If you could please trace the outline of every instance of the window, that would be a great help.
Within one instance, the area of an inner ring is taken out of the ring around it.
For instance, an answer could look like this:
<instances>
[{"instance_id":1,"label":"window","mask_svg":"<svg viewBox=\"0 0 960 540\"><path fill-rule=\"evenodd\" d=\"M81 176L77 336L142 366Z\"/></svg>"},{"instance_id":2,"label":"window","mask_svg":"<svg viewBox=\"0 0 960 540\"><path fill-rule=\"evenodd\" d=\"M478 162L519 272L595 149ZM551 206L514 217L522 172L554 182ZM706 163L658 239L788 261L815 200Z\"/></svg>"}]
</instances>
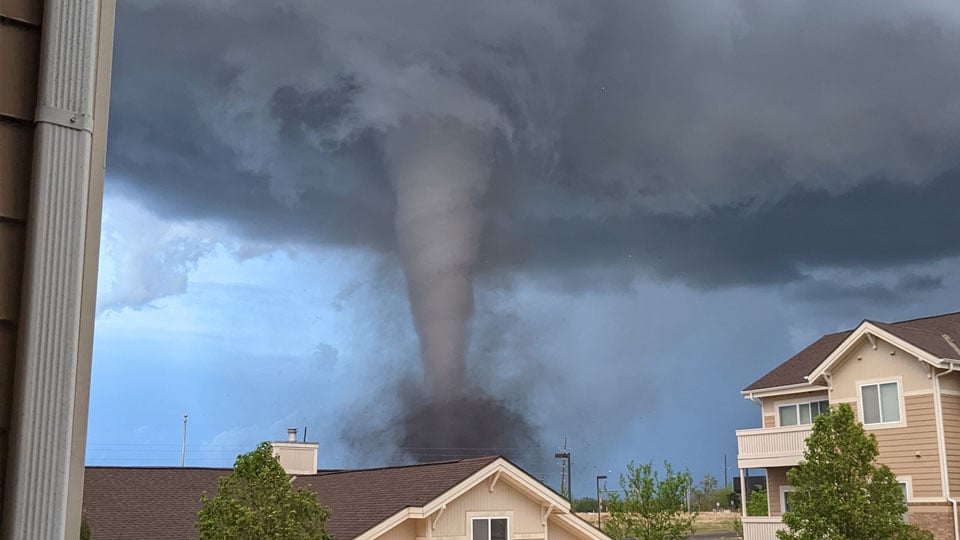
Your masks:
<instances>
[{"instance_id":1,"label":"window","mask_svg":"<svg viewBox=\"0 0 960 540\"><path fill-rule=\"evenodd\" d=\"M781 513L791 512L792 510L790 503L790 495L794 490L794 486L785 485L780 486L781 504Z\"/></svg>"},{"instance_id":2,"label":"window","mask_svg":"<svg viewBox=\"0 0 960 540\"><path fill-rule=\"evenodd\" d=\"M472 523L472 540L508 540L508 522L507 518L473 518Z\"/></svg>"},{"instance_id":3,"label":"window","mask_svg":"<svg viewBox=\"0 0 960 540\"><path fill-rule=\"evenodd\" d=\"M868 384L860 386L861 396L863 424L889 423L900 422L901 418L898 382L885 382L887 383Z\"/></svg>"},{"instance_id":4,"label":"window","mask_svg":"<svg viewBox=\"0 0 960 540\"><path fill-rule=\"evenodd\" d=\"M898 483L903 491L904 497L906 502L910 502L912 498L912 486L911 488L912 479L909 477L897 477ZM905 523L909 523L909 510L902 515L902 521Z\"/></svg>"},{"instance_id":5,"label":"window","mask_svg":"<svg viewBox=\"0 0 960 540\"><path fill-rule=\"evenodd\" d=\"M814 418L829 411L829 401L825 400L811 402L797 403L779 406L779 426L789 426L811 424Z\"/></svg>"}]
</instances>

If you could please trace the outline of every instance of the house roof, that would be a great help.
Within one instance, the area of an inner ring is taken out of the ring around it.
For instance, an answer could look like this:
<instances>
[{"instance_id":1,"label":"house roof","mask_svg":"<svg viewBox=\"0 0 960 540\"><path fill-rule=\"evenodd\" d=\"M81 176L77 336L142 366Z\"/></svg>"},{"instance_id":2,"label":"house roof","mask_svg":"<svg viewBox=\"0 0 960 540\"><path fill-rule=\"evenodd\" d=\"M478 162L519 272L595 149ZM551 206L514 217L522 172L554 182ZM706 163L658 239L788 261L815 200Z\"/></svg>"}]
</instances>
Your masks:
<instances>
[{"instance_id":1,"label":"house roof","mask_svg":"<svg viewBox=\"0 0 960 540\"><path fill-rule=\"evenodd\" d=\"M955 344L960 345L960 312L946 314L890 323L869 320L865 321L903 340L908 342L938 358L960 358L960 354L944 336L948 337ZM745 388L743 392L807 383L806 376L812 372L855 331L854 330L825 335Z\"/></svg>"},{"instance_id":2,"label":"house roof","mask_svg":"<svg viewBox=\"0 0 960 540\"><path fill-rule=\"evenodd\" d=\"M305 487L316 493L319 501L332 510L332 517L327 523L327 531L337 539L354 538L405 508L410 507L420 507L440 496L484 467L497 460L500 456L488 456L477 458L406 466L359 470L349 470L297 477L293 483L295 489Z\"/></svg>"},{"instance_id":3,"label":"house roof","mask_svg":"<svg viewBox=\"0 0 960 540\"><path fill-rule=\"evenodd\" d=\"M83 510L91 529L91 537L101 539L172 539L197 538L197 532L194 526L201 506L199 500L202 492L215 496L218 478L230 473L231 469L130 467L87 467L84 480ZM293 479L293 489L305 487L316 493L320 503L331 508L333 514L327 523L327 531L339 540L353 538L407 507L421 506L441 495L501 456L484 457L406 466L337 471L320 471L315 475L298 476Z\"/></svg>"}]
</instances>

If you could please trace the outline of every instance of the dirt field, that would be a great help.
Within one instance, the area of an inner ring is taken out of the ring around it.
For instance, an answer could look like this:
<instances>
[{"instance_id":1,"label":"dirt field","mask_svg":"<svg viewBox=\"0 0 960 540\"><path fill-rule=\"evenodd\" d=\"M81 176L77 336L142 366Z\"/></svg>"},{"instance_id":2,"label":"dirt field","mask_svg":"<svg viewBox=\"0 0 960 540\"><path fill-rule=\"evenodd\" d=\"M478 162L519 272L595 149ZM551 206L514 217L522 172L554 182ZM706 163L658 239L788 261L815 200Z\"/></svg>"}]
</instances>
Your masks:
<instances>
[{"instance_id":1,"label":"dirt field","mask_svg":"<svg viewBox=\"0 0 960 540\"><path fill-rule=\"evenodd\" d=\"M734 531L734 520L740 515L735 513L721 513L705 512L698 515L694 525L696 535L714 533L728 533ZM578 513L577 515L595 526L597 523L597 517L596 513ZM600 518L604 523L608 516L608 513L603 513Z\"/></svg>"}]
</instances>

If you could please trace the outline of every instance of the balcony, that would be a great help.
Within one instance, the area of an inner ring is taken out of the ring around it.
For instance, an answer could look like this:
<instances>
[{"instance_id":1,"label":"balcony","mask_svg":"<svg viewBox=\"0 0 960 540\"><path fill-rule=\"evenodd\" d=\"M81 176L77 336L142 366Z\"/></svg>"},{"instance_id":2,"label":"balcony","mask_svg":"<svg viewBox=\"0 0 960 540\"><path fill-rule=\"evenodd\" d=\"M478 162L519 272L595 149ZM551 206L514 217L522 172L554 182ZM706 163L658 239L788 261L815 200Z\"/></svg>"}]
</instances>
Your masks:
<instances>
[{"instance_id":1,"label":"balcony","mask_svg":"<svg viewBox=\"0 0 960 540\"><path fill-rule=\"evenodd\" d=\"M785 530L786 526L781 521L780 517L742 517L743 535L743 540L777 540L776 532L780 530Z\"/></svg>"},{"instance_id":2,"label":"balcony","mask_svg":"<svg viewBox=\"0 0 960 540\"><path fill-rule=\"evenodd\" d=\"M804 425L776 428L767 428L740 430L736 431L738 442L738 469L754 468L781 467L795 466L802 458L805 447L805 441L812 431L812 425Z\"/></svg>"}]
</instances>

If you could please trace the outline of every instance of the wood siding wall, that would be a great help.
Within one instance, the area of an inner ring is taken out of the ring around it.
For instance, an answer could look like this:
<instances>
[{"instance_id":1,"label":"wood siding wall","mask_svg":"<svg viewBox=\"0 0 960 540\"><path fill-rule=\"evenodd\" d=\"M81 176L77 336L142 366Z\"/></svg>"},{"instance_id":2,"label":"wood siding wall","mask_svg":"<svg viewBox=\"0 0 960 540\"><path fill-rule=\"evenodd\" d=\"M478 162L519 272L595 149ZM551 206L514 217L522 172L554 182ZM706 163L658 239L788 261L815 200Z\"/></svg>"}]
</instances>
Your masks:
<instances>
[{"instance_id":1,"label":"wood siding wall","mask_svg":"<svg viewBox=\"0 0 960 540\"><path fill-rule=\"evenodd\" d=\"M769 506L769 516L782 516L780 494L780 487L788 484L786 477L786 473L789 467L779 467L777 468L769 468L766 470L767 478L767 487Z\"/></svg>"},{"instance_id":2,"label":"wood siding wall","mask_svg":"<svg viewBox=\"0 0 960 540\"><path fill-rule=\"evenodd\" d=\"M951 496L960 496L960 396L945 393L942 397L945 442L948 467L948 474Z\"/></svg>"},{"instance_id":3,"label":"wood siding wall","mask_svg":"<svg viewBox=\"0 0 960 540\"><path fill-rule=\"evenodd\" d=\"M543 535L544 529L541 523L539 504L518 491L501 478L491 493L489 489L489 481L485 481L459 497L449 504L432 532L434 537L469 537L470 533L467 525L471 513L481 512L488 516L498 516L509 517L510 535Z\"/></svg>"},{"instance_id":4,"label":"wood siding wall","mask_svg":"<svg viewBox=\"0 0 960 540\"><path fill-rule=\"evenodd\" d=\"M7 464L12 397L14 392L14 374L24 256L29 186L31 177L34 129L33 124L37 93L42 13L40 0L1 0L0 5L0 509L3 505L3 489Z\"/></svg>"},{"instance_id":5,"label":"wood siding wall","mask_svg":"<svg viewBox=\"0 0 960 540\"><path fill-rule=\"evenodd\" d=\"M907 426L902 428L880 429L866 430L876 436L880 450L879 461L887 465L898 476L910 476L912 480L913 497L941 497L942 494L934 402L932 394L907 396L904 398Z\"/></svg>"}]
</instances>

